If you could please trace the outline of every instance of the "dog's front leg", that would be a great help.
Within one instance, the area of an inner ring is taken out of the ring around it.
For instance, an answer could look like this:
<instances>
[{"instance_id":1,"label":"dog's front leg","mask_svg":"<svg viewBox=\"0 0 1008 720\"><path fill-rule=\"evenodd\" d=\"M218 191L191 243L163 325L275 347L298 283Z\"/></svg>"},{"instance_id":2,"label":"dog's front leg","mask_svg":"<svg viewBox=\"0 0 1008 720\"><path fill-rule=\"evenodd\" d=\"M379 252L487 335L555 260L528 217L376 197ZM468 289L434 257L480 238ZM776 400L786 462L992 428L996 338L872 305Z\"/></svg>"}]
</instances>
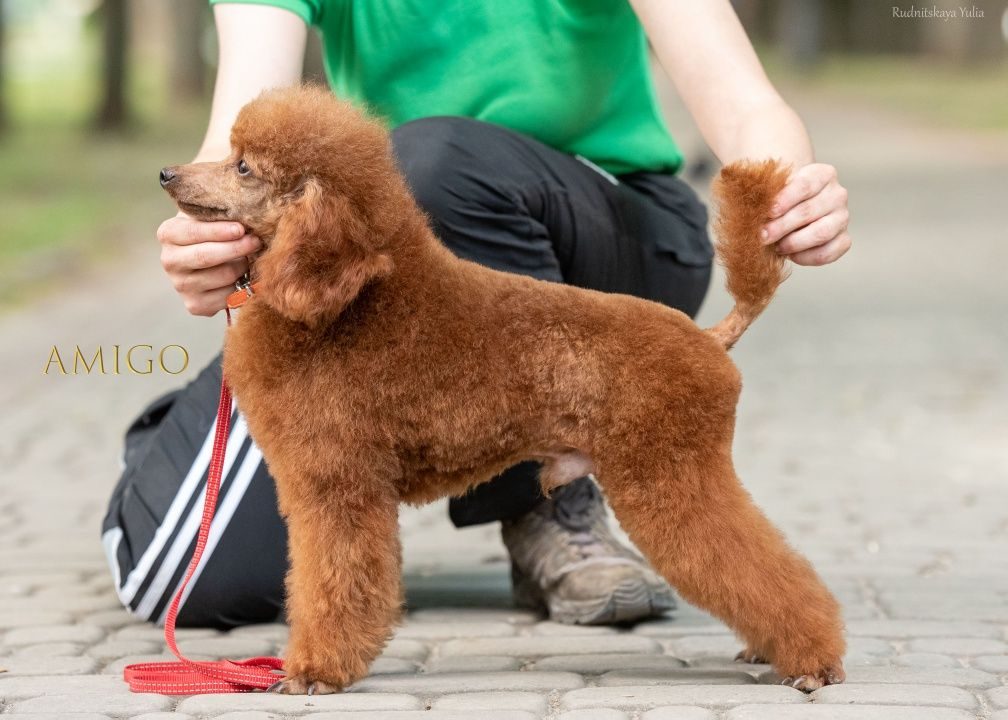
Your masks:
<instances>
[{"instance_id":1,"label":"dog's front leg","mask_svg":"<svg viewBox=\"0 0 1008 720\"><path fill-rule=\"evenodd\" d=\"M365 676L371 663L383 649L401 612L401 551L398 532L398 498L391 493L370 489L360 479L345 488L335 483L308 493L295 493L278 479L282 505L288 522L290 567L287 579L287 610L291 633L285 657L287 678L272 688L278 692L292 694L337 692Z\"/></svg>"}]
</instances>

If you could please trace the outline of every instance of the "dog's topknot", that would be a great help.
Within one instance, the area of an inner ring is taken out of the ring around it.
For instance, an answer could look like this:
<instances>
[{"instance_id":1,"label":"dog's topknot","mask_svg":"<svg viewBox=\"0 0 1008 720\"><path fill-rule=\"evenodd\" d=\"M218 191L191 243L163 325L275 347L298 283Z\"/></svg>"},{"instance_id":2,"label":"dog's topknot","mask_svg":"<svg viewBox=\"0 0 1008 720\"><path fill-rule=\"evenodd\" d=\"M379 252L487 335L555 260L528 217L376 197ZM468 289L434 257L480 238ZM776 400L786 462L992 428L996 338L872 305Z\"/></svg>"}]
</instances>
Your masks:
<instances>
[{"instance_id":1,"label":"dog's topknot","mask_svg":"<svg viewBox=\"0 0 1008 720\"><path fill-rule=\"evenodd\" d=\"M231 130L231 146L237 153L255 155L268 160L270 179L283 189L310 175L325 184L344 188L366 186L366 175L385 176L392 167L392 153L385 125L347 101L339 99L323 86L304 84L268 90L242 108Z\"/></svg>"}]
</instances>

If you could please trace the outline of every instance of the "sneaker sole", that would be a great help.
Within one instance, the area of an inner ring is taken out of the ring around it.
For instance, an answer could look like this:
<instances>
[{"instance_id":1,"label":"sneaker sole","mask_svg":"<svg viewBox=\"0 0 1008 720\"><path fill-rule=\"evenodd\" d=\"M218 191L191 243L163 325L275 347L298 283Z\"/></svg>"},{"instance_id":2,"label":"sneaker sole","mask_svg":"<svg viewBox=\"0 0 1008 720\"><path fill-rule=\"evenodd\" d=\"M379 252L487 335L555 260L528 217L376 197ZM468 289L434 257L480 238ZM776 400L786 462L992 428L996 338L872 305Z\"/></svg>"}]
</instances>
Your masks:
<instances>
[{"instance_id":1,"label":"sneaker sole","mask_svg":"<svg viewBox=\"0 0 1008 720\"><path fill-rule=\"evenodd\" d=\"M569 601L557 599L552 599L548 602L550 619L565 624L581 624L586 625L628 623L659 616L675 608L675 601L669 589L663 586L652 586L641 582L625 581L617 585L609 596L587 601Z\"/></svg>"}]
</instances>

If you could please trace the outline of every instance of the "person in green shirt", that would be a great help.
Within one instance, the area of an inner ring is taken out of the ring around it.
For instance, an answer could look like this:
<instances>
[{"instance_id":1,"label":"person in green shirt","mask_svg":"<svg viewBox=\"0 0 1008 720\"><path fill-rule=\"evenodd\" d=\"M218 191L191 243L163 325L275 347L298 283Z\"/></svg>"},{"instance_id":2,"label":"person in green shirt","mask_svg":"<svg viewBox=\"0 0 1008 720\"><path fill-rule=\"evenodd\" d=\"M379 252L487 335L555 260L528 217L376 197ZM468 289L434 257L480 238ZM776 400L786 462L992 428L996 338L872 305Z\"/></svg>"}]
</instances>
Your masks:
<instances>
[{"instance_id":1,"label":"person in green shirt","mask_svg":"<svg viewBox=\"0 0 1008 720\"><path fill-rule=\"evenodd\" d=\"M228 155L228 131L240 108L266 88L298 83L309 27L320 32L328 81L336 95L356 101L387 122L399 166L441 240L458 255L503 270L604 291L637 295L695 314L709 285L712 258L705 208L676 174L684 161L658 109L649 69L649 42L720 162L778 156L793 168L764 232L765 241L800 266L830 264L849 249L847 194L830 165L816 163L806 128L769 82L728 0L359 0L212 0L221 54L209 125L197 162ZM542 497L536 463L522 463L449 504L456 526L500 520L518 604L545 609L554 620L576 623L627 622L659 614L674 606L670 587L609 529L600 493L589 476ZM124 471L103 526L103 540L122 602L139 616L160 621L189 558L220 373L216 359L187 388L154 402L127 433ZM282 608L286 537L262 457L240 418L231 433L231 457L204 573L199 573L179 615L180 624L225 627L275 619ZM234 222L201 223L180 213L159 227L163 267L191 314L217 314L262 243Z\"/></svg>"}]
</instances>

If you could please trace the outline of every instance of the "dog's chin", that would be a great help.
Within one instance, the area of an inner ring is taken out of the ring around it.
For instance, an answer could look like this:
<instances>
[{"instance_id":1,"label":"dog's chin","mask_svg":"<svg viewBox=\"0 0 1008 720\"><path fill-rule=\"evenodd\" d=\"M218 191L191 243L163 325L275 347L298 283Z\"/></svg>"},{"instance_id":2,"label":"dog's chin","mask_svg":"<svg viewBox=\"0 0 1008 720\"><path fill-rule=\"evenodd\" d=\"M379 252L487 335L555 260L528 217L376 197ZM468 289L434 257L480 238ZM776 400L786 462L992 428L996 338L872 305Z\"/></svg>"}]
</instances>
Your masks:
<instances>
[{"instance_id":1,"label":"dog's chin","mask_svg":"<svg viewBox=\"0 0 1008 720\"><path fill-rule=\"evenodd\" d=\"M223 208L202 205L176 200L177 207L187 215L194 219L207 222L228 220L232 219L227 209Z\"/></svg>"}]
</instances>

